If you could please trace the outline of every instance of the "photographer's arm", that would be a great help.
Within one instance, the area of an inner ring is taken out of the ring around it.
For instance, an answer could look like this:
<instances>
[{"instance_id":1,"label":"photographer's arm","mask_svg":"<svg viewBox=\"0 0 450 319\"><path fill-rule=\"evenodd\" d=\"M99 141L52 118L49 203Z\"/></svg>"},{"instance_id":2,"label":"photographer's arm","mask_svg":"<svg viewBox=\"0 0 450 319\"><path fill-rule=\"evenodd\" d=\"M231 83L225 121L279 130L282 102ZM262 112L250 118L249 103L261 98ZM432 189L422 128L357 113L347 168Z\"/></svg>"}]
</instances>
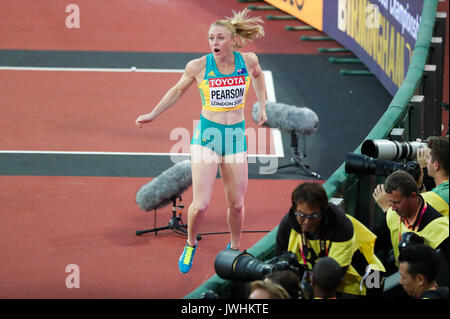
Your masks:
<instances>
[{"instance_id":1,"label":"photographer's arm","mask_svg":"<svg viewBox=\"0 0 450 319\"><path fill-rule=\"evenodd\" d=\"M383 258L389 251L392 247L390 235L390 231L387 225L386 218L386 214L381 220L379 225L375 227L372 231L377 236L374 249L375 254L379 255L379 253L383 253Z\"/></svg>"},{"instance_id":2,"label":"photographer's arm","mask_svg":"<svg viewBox=\"0 0 450 319\"><path fill-rule=\"evenodd\" d=\"M383 184L379 184L374 190L373 195L373 197L378 206L381 208L384 213L386 213L388 210L390 206L390 205L385 195L386 195L385 189Z\"/></svg>"},{"instance_id":3,"label":"photographer's arm","mask_svg":"<svg viewBox=\"0 0 450 319\"><path fill-rule=\"evenodd\" d=\"M426 191L429 191L436 187L436 182L435 184L434 178L428 175L427 167L423 167L425 168L422 168L423 174L423 186L424 186Z\"/></svg>"},{"instance_id":4,"label":"photographer's arm","mask_svg":"<svg viewBox=\"0 0 450 319\"><path fill-rule=\"evenodd\" d=\"M286 214L283 218L279 225L276 238L276 243L274 256L280 256L283 252L287 251L289 242L289 238L291 231L291 227L289 224L289 214Z\"/></svg>"}]
</instances>

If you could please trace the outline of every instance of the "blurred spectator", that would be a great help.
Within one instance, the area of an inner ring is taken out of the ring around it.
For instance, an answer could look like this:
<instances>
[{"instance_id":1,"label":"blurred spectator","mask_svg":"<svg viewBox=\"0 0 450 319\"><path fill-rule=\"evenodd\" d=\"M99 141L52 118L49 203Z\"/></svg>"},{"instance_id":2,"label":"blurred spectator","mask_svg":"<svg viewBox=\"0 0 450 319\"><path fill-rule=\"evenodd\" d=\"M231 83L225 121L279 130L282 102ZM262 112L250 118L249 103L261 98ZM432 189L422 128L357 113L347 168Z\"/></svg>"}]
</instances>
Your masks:
<instances>
[{"instance_id":1,"label":"blurred spectator","mask_svg":"<svg viewBox=\"0 0 450 319\"><path fill-rule=\"evenodd\" d=\"M272 272L265 276L264 281L274 282L280 284L288 293L292 299L299 299L299 293L300 281L297 275L293 272L289 270L284 270L282 271L278 271Z\"/></svg>"},{"instance_id":2,"label":"blurred spectator","mask_svg":"<svg viewBox=\"0 0 450 319\"><path fill-rule=\"evenodd\" d=\"M269 281L263 280L259 280L257 281L253 281L250 286L250 292L249 299L291 299L291 298L287 291L279 284Z\"/></svg>"},{"instance_id":3,"label":"blurred spectator","mask_svg":"<svg viewBox=\"0 0 450 319\"><path fill-rule=\"evenodd\" d=\"M340 265L333 259L329 257L324 257L315 264L313 268L312 284L313 294L314 299L336 299L336 289L340 286L342 279L342 275Z\"/></svg>"},{"instance_id":4,"label":"blurred spectator","mask_svg":"<svg viewBox=\"0 0 450 319\"><path fill-rule=\"evenodd\" d=\"M408 295L418 299L449 299L448 287L437 287L436 281L439 271L439 257L434 249L424 244L417 244L415 245L411 245L402 249L399 256L399 270L401 277L399 282Z\"/></svg>"}]
</instances>

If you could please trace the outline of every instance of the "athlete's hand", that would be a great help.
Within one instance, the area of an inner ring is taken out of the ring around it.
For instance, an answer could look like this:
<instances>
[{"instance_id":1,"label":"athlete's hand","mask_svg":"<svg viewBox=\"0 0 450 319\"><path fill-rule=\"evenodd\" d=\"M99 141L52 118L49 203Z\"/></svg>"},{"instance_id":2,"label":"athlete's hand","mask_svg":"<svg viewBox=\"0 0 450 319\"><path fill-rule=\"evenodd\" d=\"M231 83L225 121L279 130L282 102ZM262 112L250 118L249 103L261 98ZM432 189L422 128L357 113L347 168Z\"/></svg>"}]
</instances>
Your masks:
<instances>
[{"instance_id":1,"label":"athlete's hand","mask_svg":"<svg viewBox=\"0 0 450 319\"><path fill-rule=\"evenodd\" d=\"M141 115L136 119L135 123L140 129L143 125L144 124L149 123L154 120L154 115L153 117L152 113L148 113L150 114L145 114Z\"/></svg>"},{"instance_id":2,"label":"athlete's hand","mask_svg":"<svg viewBox=\"0 0 450 319\"><path fill-rule=\"evenodd\" d=\"M258 125L260 126L264 124L267 120L266 110L260 108L258 118Z\"/></svg>"}]
</instances>

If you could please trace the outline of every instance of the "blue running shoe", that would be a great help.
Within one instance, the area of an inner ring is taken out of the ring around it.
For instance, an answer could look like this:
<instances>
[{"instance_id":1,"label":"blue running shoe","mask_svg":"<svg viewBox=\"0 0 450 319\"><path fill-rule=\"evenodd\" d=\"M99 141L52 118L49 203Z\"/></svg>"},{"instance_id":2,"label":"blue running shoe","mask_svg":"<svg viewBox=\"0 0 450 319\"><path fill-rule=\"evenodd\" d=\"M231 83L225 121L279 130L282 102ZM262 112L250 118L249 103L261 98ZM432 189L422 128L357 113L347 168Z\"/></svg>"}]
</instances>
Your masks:
<instances>
[{"instance_id":1,"label":"blue running shoe","mask_svg":"<svg viewBox=\"0 0 450 319\"><path fill-rule=\"evenodd\" d=\"M179 259L179 264L178 262L180 272L183 273L187 273L191 269L194 257L198 243L193 247L189 245L186 243L184 250L182 254Z\"/></svg>"},{"instance_id":2,"label":"blue running shoe","mask_svg":"<svg viewBox=\"0 0 450 319\"><path fill-rule=\"evenodd\" d=\"M229 243L228 244L226 248L228 250L233 250L238 251L238 249L231 249L231 242Z\"/></svg>"}]
</instances>

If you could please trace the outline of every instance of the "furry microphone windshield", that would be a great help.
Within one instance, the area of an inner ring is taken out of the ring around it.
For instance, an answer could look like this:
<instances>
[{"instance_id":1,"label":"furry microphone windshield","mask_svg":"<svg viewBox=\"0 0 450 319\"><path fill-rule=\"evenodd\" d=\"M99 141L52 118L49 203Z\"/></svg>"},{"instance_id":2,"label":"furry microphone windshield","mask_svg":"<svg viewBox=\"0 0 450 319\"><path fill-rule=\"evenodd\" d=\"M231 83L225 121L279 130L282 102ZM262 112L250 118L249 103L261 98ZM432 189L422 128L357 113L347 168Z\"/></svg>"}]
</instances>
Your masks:
<instances>
[{"instance_id":1,"label":"furry microphone windshield","mask_svg":"<svg viewBox=\"0 0 450 319\"><path fill-rule=\"evenodd\" d=\"M142 210L148 211L159 208L161 208L171 203L174 196L181 195L192 183L191 167L190 160L185 160L177 163L168 169L164 171L150 182L142 186L136 194L136 202Z\"/></svg>"},{"instance_id":2,"label":"furry microphone windshield","mask_svg":"<svg viewBox=\"0 0 450 319\"><path fill-rule=\"evenodd\" d=\"M262 125L267 127L276 128L289 133L293 133L294 132L303 135L309 135L317 131L320 122L318 117L314 111L306 107L300 107L279 103L266 101L266 107L267 121ZM258 123L259 102L256 102L253 106L252 113L252 117L255 123Z\"/></svg>"}]
</instances>

